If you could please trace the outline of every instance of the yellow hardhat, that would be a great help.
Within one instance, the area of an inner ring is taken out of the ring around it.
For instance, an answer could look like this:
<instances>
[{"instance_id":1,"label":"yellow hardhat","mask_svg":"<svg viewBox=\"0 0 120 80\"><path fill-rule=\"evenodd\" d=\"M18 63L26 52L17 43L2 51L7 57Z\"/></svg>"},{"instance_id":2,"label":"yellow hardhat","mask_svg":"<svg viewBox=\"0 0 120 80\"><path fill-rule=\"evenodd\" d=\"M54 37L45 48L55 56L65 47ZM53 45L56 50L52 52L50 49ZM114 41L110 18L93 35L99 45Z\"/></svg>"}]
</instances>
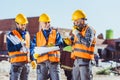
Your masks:
<instances>
[{"instance_id":1,"label":"yellow hardhat","mask_svg":"<svg viewBox=\"0 0 120 80\"><path fill-rule=\"evenodd\" d=\"M47 14L43 13L44 14L41 14L39 18L39 22L50 22L50 18Z\"/></svg>"},{"instance_id":2,"label":"yellow hardhat","mask_svg":"<svg viewBox=\"0 0 120 80\"><path fill-rule=\"evenodd\" d=\"M75 21L73 20L77 20L81 18L82 18L86 20L86 15L84 11L82 10L76 10L72 15L72 20Z\"/></svg>"},{"instance_id":3,"label":"yellow hardhat","mask_svg":"<svg viewBox=\"0 0 120 80\"><path fill-rule=\"evenodd\" d=\"M27 24L28 22L27 18L22 14L21 13L17 15L15 19L15 23L16 22L20 24Z\"/></svg>"}]
</instances>

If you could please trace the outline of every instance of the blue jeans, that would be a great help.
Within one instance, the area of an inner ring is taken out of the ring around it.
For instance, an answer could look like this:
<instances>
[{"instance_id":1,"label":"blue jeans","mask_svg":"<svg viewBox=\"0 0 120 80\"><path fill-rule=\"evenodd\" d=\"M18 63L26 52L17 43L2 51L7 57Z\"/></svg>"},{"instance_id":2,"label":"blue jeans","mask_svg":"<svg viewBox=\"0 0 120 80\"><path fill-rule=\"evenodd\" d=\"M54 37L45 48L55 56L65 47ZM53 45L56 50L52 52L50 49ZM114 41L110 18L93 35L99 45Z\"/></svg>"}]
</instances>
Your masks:
<instances>
[{"instance_id":1,"label":"blue jeans","mask_svg":"<svg viewBox=\"0 0 120 80\"><path fill-rule=\"evenodd\" d=\"M40 64L37 65L37 80L47 80L48 78L48 73L50 75L50 79L53 80L60 80L60 67L59 63L52 63L48 61L44 62Z\"/></svg>"},{"instance_id":2,"label":"blue jeans","mask_svg":"<svg viewBox=\"0 0 120 80\"><path fill-rule=\"evenodd\" d=\"M17 64L11 64L10 75L10 80L28 80L28 76L30 69L29 65L27 64L19 64L15 63Z\"/></svg>"}]
</instances>

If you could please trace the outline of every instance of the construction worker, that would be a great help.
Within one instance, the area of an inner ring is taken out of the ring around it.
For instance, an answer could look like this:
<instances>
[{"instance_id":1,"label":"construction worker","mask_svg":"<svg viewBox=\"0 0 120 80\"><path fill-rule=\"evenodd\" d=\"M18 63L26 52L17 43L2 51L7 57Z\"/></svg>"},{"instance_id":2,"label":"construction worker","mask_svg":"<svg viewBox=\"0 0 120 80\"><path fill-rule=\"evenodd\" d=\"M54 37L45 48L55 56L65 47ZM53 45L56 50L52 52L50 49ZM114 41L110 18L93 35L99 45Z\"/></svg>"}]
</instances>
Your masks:
<instances>
[{"instance_id":1,"label":"construction worker","mask_svg":"<svg viewBox=\"0 0 120 80\"><path fill-rule=\"evenodd\" d=\"M9 60L11 64L10 75L10 80L28 80L29 69L30 71L28 63L30 60L31 59L32 67L34 68L35 66L35 61L33 61L34 59L33 60L32 55L29 54L30 41L30 37L29 33L26 29L26 27L28 23L28 21L26 17L21 13L19 13L16 17L15 19L16 29L9 32L7 36L7 44L8 54L10 59ZM30 57L31 56L31 58Z\"/></svg>"},{"instance_id":2,"label":"construction worker","mask_svg":"<svg viewBox=\"0 0 120 80\"><path fill-rule=\"evenodd\" d=\"M73 51L71 55L71 58L75 59L74 63L73 72L72 70L73 80L92 80L91 64L90 66L91 62L91 60L94 59L94 55L95 39L95 30L87 24L86 25L86 20L87 20L85 12L82 10L76 10L72 15L73 24L74 24L72 33L74 34L74 40L73 44L74 44L72 47L73 50L71 51Z\"/></svg>"},{"instance_id":3,"label":"construction worker","mask_svg":"<svg viewBox=\"0 0 120 80\"><path fill-rule=\"evenodd\" d=\"M48 72L49 73L51 80L60 80L60 67L59 63L60 59L60 51L56 50L58 51L52 51L47 53L43 55L37 54L39 53L34 53L34 58L36 59L37 63L37 80L47 80L48 76ZM51 27L50 22L51 21L49 16L45 13L44 13L40 15L39 20L39 28L40 28L38 32L36 33L35 37L34 37L32 42L33 46L31 50L33 50L32 52L34 52L34 47L36 46L37 47L44 47L42 46L46 47L55 46L60 46L62 43L62 39L60 33L55 29Z\"/></svg>"},{"instance_id":4,"label":"construction worker","mask_svg":"<svg viewBox=\"0 0 120 80\"><path fill-rule=\"evenodd\" d=\"M70 37L64 38L63 39L63 47L62 45L63 48L61 50L61 54L60 61L61 67L64 71L65 77L66 75L67 80L72 80L72 70L74 61L75 60L70 58L72 50L71 46L73 41L73 38L72 31L70 31L69 36ZM66 47L67 49L68 50L65 49Z\"/></svg>"}]
</instances>

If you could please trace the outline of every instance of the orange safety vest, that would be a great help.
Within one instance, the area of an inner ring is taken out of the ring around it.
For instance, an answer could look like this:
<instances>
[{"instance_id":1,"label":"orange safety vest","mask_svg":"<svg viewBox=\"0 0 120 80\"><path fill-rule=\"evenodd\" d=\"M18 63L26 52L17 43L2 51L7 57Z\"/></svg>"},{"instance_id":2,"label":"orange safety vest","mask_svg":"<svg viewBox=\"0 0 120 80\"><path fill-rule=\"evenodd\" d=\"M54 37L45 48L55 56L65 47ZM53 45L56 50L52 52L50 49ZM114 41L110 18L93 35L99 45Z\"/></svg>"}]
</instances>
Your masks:
<instances>
[{"instance_id":1,"label":"orange safety vest","mask_svg":"<svg viewBox=\"0 0 120 80\"><path fill-rule=\"evenodd\" d=\"M91 59L89 60L94 59L94 54L95 44L96 42L95 37L93 40L91 46L87 47L86 45L79 43L78 44L78 39L76 35L74 38L74 43L75 43L72 47L73 51L71 55L71 58L75 59L76 57L80 58ZM84 28L80 33L82 36L83 37L85 37L86 33L86 32L89 27L88 26ZM95 34L95 29L94 31L94 36ZM92 28L92 30L93 30L93 29Z\"/></svg>"},{"instance_id":2,"label":"orange safety vest","mask_svg":"<svg viewBox=\"0 0 120 80\"><path fill-rule=\"evenodd\" d=\"M12 63L23 62L29 62L29 56L28 58L29 53L22 53L19 51L16 51L12 52L8 52L10 59L11 64ZM30 36L28 32L27 32L25 36L26 46L29 50L30 44ZM23 39L19 32L17 30L13 30L12 33L16 36L22 41Z\"/></svg>"},{"instance_id":3,"label":"orange safety vest","mask_svg":"<svg viewBox=\"0 0 120 80\"><path fill-rule=\"evenodd\" d=\"M36 43L37 47L49 45L47 44L55 44L56 42L56 30L52 30L49 35L48 41L47 42L42 31L37 32L36 37ZM60 51L53 51L51 52L47 53L49 54L40 55L37 60L37 63L40 63L45 61L48 60L51 62L59 62L60 60Z\"/></svg>"}]
</instances>

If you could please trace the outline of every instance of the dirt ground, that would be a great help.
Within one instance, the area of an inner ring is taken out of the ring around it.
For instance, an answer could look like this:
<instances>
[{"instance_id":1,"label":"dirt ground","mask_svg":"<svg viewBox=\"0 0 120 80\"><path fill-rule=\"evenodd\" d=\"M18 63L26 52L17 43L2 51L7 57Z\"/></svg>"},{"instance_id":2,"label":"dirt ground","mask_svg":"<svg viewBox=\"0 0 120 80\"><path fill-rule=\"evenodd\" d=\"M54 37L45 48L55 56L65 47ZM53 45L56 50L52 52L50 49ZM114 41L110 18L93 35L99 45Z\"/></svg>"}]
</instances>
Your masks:
<instances>
[{"instance_id":1,"label":"dirt ground","mask_svg":"<svg viewBox=\"0 0 120 80\"><path fill-rule=\"evenodd\" d=\"M6 61L1 61L0 64L0 80L9 80L9 75L10 63ZM112 75L96 75L96 71L100 70L102 68L98 67L93 67L93 80L120 80L120 76ZM36 80L36 70L31 69L30 71L29 80ZM61 77L62 79L60 80L66 80L66 77L64 75L63 69L61 69Z\"/></svg>"}]
</instances>

